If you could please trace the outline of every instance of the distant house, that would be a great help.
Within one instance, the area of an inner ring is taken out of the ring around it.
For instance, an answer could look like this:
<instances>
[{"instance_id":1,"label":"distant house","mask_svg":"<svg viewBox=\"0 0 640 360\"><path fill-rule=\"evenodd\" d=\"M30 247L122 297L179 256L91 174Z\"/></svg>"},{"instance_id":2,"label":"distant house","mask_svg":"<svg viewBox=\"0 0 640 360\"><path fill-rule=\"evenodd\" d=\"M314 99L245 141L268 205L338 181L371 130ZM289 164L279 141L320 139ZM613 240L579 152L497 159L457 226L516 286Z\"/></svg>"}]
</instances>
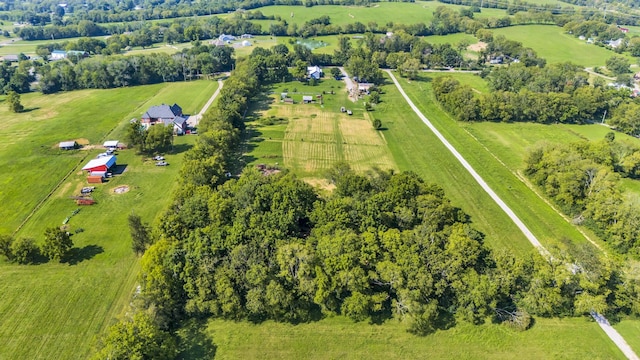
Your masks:
<instances>
[{"instance_id":1,"label":"distant house","mask_svg":"<svg viewBox=\"0 0 640 360\"><path fill-rule=\"evenodd\" d=\"M619 47L624 43L624 39L620 38L616 40L610 40L605 43L610 47L615 49L615 48Z\"/></svg>"},{"instance_id":2,"label":"distant house","mask_svg":"<svg viewBox=\"0 0 640 360\"><path fill-rule=\"evenodd\" d=\"M321 68L318 66L312 66L307 68L307 75L311 78L318 80L322 77L323 73Z\"/></svg>"},{"instance_id":3,"label":"distant house","mask_svg":"<svg viewBox=\"0 0 640 360\"><path fill-rule=\"evenodd\" d=\"M584 35L581 35L577 38L580 38L578 39L583 41L587 39L586 38Z\"/></svg>"},{"instance_id":4,"label":"distant house","mask_svg":"<svg viewBox=\"0 0 640 360\"><path fill-rule=\"evenodd\" d=\"M220 40L224 42L228 42L236 40L236 37L232 35L221 34L218 38Z\"/></svg>"},{"instance_id":5,"label":"distant house","mask_svg":"<svg viewBox=\"0 0 640 360\"><path fill-rule=\"evenodd\" d=\"M64 150L70 150L75 149L79 146L78 145L76 141L65 141L59 143L59 149Z\"/></svg>"},{"instance_id":6,"label":"distant house","mask_svg":"<svg viewBox=\"0 0 640 360\"><path fill-rule=\"evenodd\" d=\"M142 115L141 120L141 124L147 129L151 126L161 123L167 126L173 126L174 134L181 135L186 132L187 118L182 116L182 110L180 106L176 104L170 106L165 104L157 106L153 106Z\"/></svg>"},{"instance_id":7,"label":"distant house","mask_svg":"<svg viewBox=\"0 0 640 360\"><path fill-rule=\"evenodd\" d=\"M313 97L311 96L303 96L303 102L304 104L308 104L313 102Z\"/></svg>"},{"instance_id":8,"label":"distant house","mask_svg":"<svg viewBox=\"0 0 640 360\"><path fill-rule=\"evenodd\" d=\"M50 60L58 60L65 59L67 55L67 52L63 50L53 50L50 56Z\"/></svg>"},{"instance_id":9,"label":"distant house","mask_svg":"<svg viewBox=\"0 0 640 360\"><path fill-rule=\"evenodd\" d=\"M618 26L618 28L621 32L626 34L627 32L628 34L629 30L630 29L622 27Z\"/></svg>"},{"instance_id":10,"label":"distant house","mask_svg":"<svg viewBox=\"0 0 640 360\"><path fill-rule=\"evenodd\" d=\"M244 34L239 38L244 39L250 39L254 37L252 34Z\"/></svg>"},{"instance_id":11,"label":"distant house","mask_svg":"<svg viewBox=\"0 0 640 360\"><path fill-rule=\"evenodd\" d=\"M90 173L94 172L103 171L107 171L112 168L116 165L116 156L112 155L103 157L91 160L81 169Z\"/></svg>"},{"instance_id":12,"label":"distant house","mask_svg":"<svg viewBox=\"0 0 640 360\"><path fill-rule=\"evenodd\" d=\"M589 44L591 44L595 43L595 39L593 38L587 38L587 41L585 41Z\"/></svg>"}]
</instances>

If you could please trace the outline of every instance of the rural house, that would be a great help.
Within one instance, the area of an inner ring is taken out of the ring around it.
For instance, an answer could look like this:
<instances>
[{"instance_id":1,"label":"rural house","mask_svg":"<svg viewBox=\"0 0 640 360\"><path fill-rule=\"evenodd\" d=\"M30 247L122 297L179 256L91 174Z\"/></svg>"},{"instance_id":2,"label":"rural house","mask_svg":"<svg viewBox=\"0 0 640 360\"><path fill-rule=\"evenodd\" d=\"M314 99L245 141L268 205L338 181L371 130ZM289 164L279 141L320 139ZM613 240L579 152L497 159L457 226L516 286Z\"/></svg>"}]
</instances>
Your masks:
<instances>
[{"instance_id":1,"label":"rural house","mask_svg":"<svg viewBox=\"0 0 640 360\"><path fill-rule=\"evenodd\" d=\"M67 55L66 51L62 50L53 50L50 56L50 60L55 61L53 60L58 60L65 59Z\"/></svg>"},{"instance_id":2,"label":"rural house","mask_svg":"<svg viewBox=\"0 0 640 360\"><path fill-rule=\"evenodd\" d=\"M218 39L221 41L226 42L228 42L236 40L236 37L232 35L221 34Z\"/></svg>"},{"instance_id":3,"label":"rural house","mask_svg":"<svg viewBox=\"0 0 640 360\"><path fill-rule=\"evenodd\" d=\"M167 126L173 126L174 134L181 135L186 132L186 117L183 117L182 110L180 106L174 103L175 104L171 106L164 104L157 106L153 106L142 115L141 120L141 124L147 129L151 126L161 123Z\"/></svg>"},{"instance_id":4,"label":"rural house","mask_svg":"<svg viewBox=\"0 0 640 360\"><path fill-rule=\"evenodd\" d=\"M79 146L78 145L76 141L65 141L59 143L59 149L64 150L70 150L75 149Z\"/></svg>"},{"instance_id":5,"label":"rural house","mask_svg":"<svg viewBox=\"0 0 640 360\"><path fill-rule=\"evenodd\" d=\"M312 66L307 68L307 75L311 78L318 80L322 77L323 73L321 68L318 66Z\"/></svg>"},{"instance_id":6,"label":"rural house","mask_svg":"<svg viewBox=\"0 0 640 360\"><path fill-rule=\"evenodd\" d=\"M96 172L105 172L112 168L116 165L116 155L111 155L109 156L105 156L90 160L81 170L88 171L89 173Z\"/></svg>"}]
</instances>

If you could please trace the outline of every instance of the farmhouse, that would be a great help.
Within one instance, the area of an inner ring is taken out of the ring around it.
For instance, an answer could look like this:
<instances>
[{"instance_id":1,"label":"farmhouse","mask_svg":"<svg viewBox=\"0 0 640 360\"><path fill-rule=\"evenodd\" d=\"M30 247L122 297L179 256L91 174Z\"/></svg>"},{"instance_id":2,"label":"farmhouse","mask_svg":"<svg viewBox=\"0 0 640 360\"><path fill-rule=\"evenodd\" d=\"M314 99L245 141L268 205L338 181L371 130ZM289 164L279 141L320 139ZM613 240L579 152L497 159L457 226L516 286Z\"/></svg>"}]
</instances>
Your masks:
<instances>
[{"instance_id":1,"label":"farmhouse","mask_svg":"<svg viewBox=\"0 0 640 360\"><path fill-rule=\"evenodd\" d=\"M186 131L186 117L182 117L182 108L175 103L171 106L164 104L157 106L153 106L142 115L141 120L141 124L147 129L153 125L161 123L167 126L173 126L174 133L180 135L184 134Z\"/></svg>"},{"instance_id":2,"label":"farmhouse","mask_svg":"<svg viewBox=\"0 0 640 360\"><path fill-rule=\"evenodd\" d=\"M76 141L65 141L59 143L59 149L64 150L70 150L75 149L79 146L78 145Z\"/></svg>"},{"instance_id":3,"label":"farmhouse","mask_svg":"<svg viewBox=\"0 0 640 360\"><path fill-rule=\"evenodd\" d=\"M322 77L323 73L321 68L318 66L312 66L307 68L307 75L311 78L318 80Z\"/></svg>"},{"instance_id":4,"label":"farmhouse","mask_svg":"<svg viewBox=\"0 0 640 360\"><path fill-rule=\"evenodd\" d=\"M50 56L50 60L58 60L65 59L67 55L67 52L63 50L53 50Z\"/></svg>"},{"instance_id":5,"label":"farmhouse","mask_svg":"<svg viewBox=\"0 0 640 360\"><path fill-rule=\"evenodd\" d=\"M107 171L112 168L116 165L116 156L110 155L111 156L106 156L91 160L81 169L90 173L95 172L103 171Z\"/></svg>"}]
</instances>

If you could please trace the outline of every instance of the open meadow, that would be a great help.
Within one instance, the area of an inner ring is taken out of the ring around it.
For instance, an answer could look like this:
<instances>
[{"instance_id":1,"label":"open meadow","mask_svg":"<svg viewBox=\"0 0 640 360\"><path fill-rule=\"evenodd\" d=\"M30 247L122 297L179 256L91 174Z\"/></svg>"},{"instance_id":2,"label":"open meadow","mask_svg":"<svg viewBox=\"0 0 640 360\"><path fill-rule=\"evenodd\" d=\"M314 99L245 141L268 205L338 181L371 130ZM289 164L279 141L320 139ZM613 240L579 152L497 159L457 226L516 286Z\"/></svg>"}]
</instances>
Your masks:
<instances>
[{"instance_id":1,"label":"open meadow","mask_svg":"<svg viewBox=\"0 0 640 360\"><path fill-rule=\"evenodd\" d=\"M623 355L600 329L596 323L584 318L546 319L536 319L536 325L524 332L518 332L496 324L473 325L463 324L422 337L407 333L404 325L392 319L380 325L363 322L355 323L349 319L338 316L309 323L294 325L268 321L258 324L220 320L209 320L208 334L216 349L216 359L391 359L512 359L516 356L521 359L624 359Z\"/></svg>"},{"instance_id":2,"label":"open meadow","mask_svg":"<svg viewBox=\"0 0 640 360\"><path fill-rule=\"evenodd\" d=\"M617 54L612 50L592 44L587 44L586 41L580 40L572 35L565 33L563 28L553 25L528 25L524 26L516 26L498 29L492 29L493 35L503 35L509 39L521 42L526 47L530 47L536 51L539 56L546 59L548 63L572 62L587 67L604 66L607 59ZM632 64L636 62L631 56L624 54L622 56L628 57ZM548 40L553 38L553 42Z\"/></svg>"},{"instance_id":3,"label":"open meadow","mask_svg":"<svg viewBox=\"0 0 640 360\"><path fill-rule=\"evenodd\" d=\"M587 241L584 235L565 218L556 211L540 196L536 192L520 174L501 160L499 154L492 153L490 149L475 138L458 123L442 110L435 99L431 89L430 79L435 76L445 76L449 74L439 74L434 73L422 77L421 81L415 81L409 82L404 79L399 80L405 91L416 105L425 115L465 158L493 189L512 209L546 247L553 245L563 246L559 240L565 238L577 243L583 243ZM589 239L596 243L601 244L600 240L590 234Z\"/></svg>"},{"instance_id":4,"label":"open meadow","mask_svg":"<svg viewBox=\"0 0 640 360\"><path fill-rule=\"evenodd\" d=\"M3 233L13 230L41 199L53 191L17 234L18 237L31 237L42 243L44 228L67 225L75 246L65 263L46 262L33 265L16 265L0 261L0 314L0 359L86 359L107 327L125 308L135 288L139 263L132 252L127 217L133 211L146 222L152 222L168 201L178 173L184 152L196 141L194 136L175 137L173 149L165 154L169 167L156 167L151 159L137 154L131 149L117 151L118 170L108 182L97 185L93 195L96 205L80 207L72 199L86 183L85 175L79 170L82 165L102 151L99 147L63 152L56 148L59 140L83 139L92 144L101 144L106 138L123 140L123 126L133 117L139 117L148 106L176 101L184 107L185 113L194 112L202 106L218 86L216 82L200 81L187 83L173 83L109 90L88 90L51 95L30 94L24 97L25 106L38 108L7 119L1 133L0 179L4 181L2 216L12 223L3 222ZM9 134L25 131L25 136L11 138Z\"/></svg>"}]
</instances>

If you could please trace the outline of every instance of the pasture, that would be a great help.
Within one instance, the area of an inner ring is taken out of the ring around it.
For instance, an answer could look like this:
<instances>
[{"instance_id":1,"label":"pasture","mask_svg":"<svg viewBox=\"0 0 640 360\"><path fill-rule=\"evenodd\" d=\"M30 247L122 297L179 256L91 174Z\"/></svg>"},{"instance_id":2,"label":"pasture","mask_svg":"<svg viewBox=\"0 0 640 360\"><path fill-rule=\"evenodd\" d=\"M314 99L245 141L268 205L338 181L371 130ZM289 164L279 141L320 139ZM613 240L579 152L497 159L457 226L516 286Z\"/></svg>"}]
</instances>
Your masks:
<instances>
[{"instance_id":1,"label":"pasture","mask_svg":"<svg viewBox=\"0 0 640 360\"><path fill-rule=\"evenodd\" d=\"M249 140L249 147L246 157L251 165L261 163L272 165L281 165L304 178L322 178L324 174L335 162L346 161L357 171L365 171L375 167L386 170L397 169L381 132L375 130L361 104L352 102L347 99L344 82L325 77L317 86L306 85L297 81L280 84L274 88L270 97L263 99L262 104L258 105L262 110L255 115L274 123L264 126L264 120L251 121L249 125L253 138ZM280 101L281 92L288 92L296 104L285 104ZM314 104L302 104L302 97L306 95L314 96ZM343 106L353 111L352 117L339 111ZM324 92L322 105L316 96Z\"/></svg>"},{"instance_id":2,"label":"pasture","mask_svg":"<svg viewBox=\"0 0 640 360\"><path fill-rule=\"evenodd\" d=\"M394 22L406 24L427 23L433 19L433 13L439 5L457 10L468 8L468 6L452 5L436 2L418 2L413 3L391 2L381 2L367 7L355 6L328 5L308 7L280 5L264 7L257 9L267 16L273 15L278 16L290 23L301 25L310 20L322 16L329 16L333 25L344 25L358 21L366 25L372 21L380 25L384 25L389 22ZM506 10L483 8L481 12L473 15L477 18L500 17L507 17ZM252 22L262 25L262 29L268 29L270 24L277 20L257 20Z\"/></svg>"},{"instance_id":3,"label":"pasture","mask_svg":"<svg viewBox=\"0 0 640 360\"><path fill-rule=\"evenodd\" d=\"M519 359L623 359L625 358L594 322L584 318L546 319L536 317L536 324L527 331L517 332L500 325L488 323L481 325L458 324L453 328L422 337L407 333L404 324L393 319L380 325L363 322L356 323L344 317L336 316L315 322L295 325L267 321L259 324L221 320L210 320L207 329L209 338L216 347L216 359L334 359L338 358L355 359L417 359L421 358L438 359L513 359L515 353Z\"/></svg>"},{"instance_id":4,"label":"pasture","mask_svg":"<svg viewBox=\"0 0 640 360\"><path fill-rule=\"evenodd\" d=\"M611 50L588 43L564 32L563 28L553 25L527 25L525 26L517 26L492 30L494 35L503 35L509 39L522 42L525 47L530 47L536 51L539 56L546 59L548 63L571 62L587 67L604 66L607 59L617 54ZM622 55L629 57L631 63L635 63L634 59L627 55ZM553 42L548 40L553 38Z\"/></svg>"},{"instance_id":5,"label":"pasture","mask_svg":"<svg viewBox=\"0 0 640 360\"><path fill-rule=\"evenodd\" d=\"M506 165L494 154L469 134L454 120L439 107L432 93L429 78L425 77L420 81L407 82L404 78L400 80L403 87L415 104L458 150L500 197L504 200L546 247L553 244L561 246L558 240L566 237L577 243L587 241L581 233L551 207L526 184L516 171ZM532 248L502 211L496 207L491 214L486 209L492 209L494 205L488 197L461 167L449 175L454 179L441 178L434 182L442 185L452 199L457 200L455 204L471 214L472 220L483 231L490 231L486 242L493 246L509 246L513 240L517 249L524 251ZM401 128L411 126L415 135L405 134L394 141L390 134L385 135L391 147L396 148L410 158L434 141L437 145L435 153L425 156L423 161L412 161L408 166L415 164L422 167L426 161L437 161L441 169L454 168L460 166L418 118L405 116L412 111L400 97L393 103L399 103L404 109L394 111L407 118ZM407 138L416 137L416 144L412 151L407 151ZM447 74L429 74L429 76L443 76ZM388 126L392 131L397 126ZM465 179L464 183L460 185L460 179ZM436 172L437 168L426 173Z\"/></svg>"},{"instance_id":6,"label":"pasture","mask_svg":"<svg viewBox=\"0 0 640 360\"><path fill-rule=\"evenodd\" d=\"M3 295L0 304L0 358L57 359L86 359L91 352L96 340L125 307L133 292L139 265L131 250L127 217L133 210L147 222L152 222L158 213L167 203L178 173L184 151L194 143L196 137L184 136L175 139L173 150L167 153L168 167L155 167L153 161L130 150L122 150L116 155L122 172L103 184L98 184L93 196L98 204L84 207L67 222L74 244L70 258L64 263L47 262L35 265L21 266L0 261L0 291ZM188 111L201 107L218 85L214 82L201 82L165 84L113 90L88 90L48 96L28 94L32 104L37 103L39 108L4 121L3 136L32 124L33 130L12 143L3 140L0 177L6 181L7 173L21 181L8 181L4 187L13 197L4 196L3 216L13 220L7 229L12 231L32 207L18 213L17 199L26 199L36 203L55 187L53 192L18 233L17 237L31 237L41 243L45 227L60 226L78 207L70 197L78 194L81 187L86 184L85 175L78 169L102 149L77 150L64 153L54 148L62 135L67 140L82 136L92 144L101 143L106 137L117 138L122 136L123 125L153 104L176 101ZM21 149L28 153L21 162L13 166L14 171L7 172L7 156L18 153ZM120 194L113 192L116 187L126 185L130 191ZM56 186L68 172L70 176ZM64 114L65 107L75 110ZM105 106L103 111L95 113L100 106Z\"/></svg>"}]
</instances>

